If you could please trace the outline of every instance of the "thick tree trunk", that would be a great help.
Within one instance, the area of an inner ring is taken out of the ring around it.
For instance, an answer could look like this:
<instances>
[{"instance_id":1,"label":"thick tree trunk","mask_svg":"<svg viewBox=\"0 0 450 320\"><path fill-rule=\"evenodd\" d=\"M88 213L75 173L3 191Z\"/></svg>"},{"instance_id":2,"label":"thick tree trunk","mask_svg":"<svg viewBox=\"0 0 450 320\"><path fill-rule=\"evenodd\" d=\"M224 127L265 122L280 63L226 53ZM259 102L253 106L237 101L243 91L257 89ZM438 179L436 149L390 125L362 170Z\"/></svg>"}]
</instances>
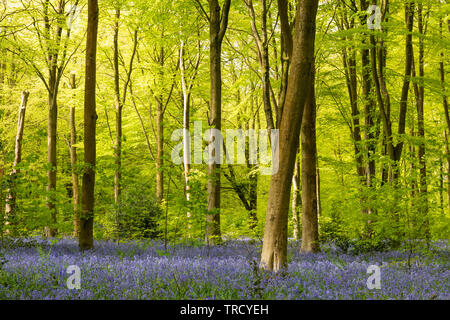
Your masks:
<instances>
[{"instance_id":1,"label":"thick tree trunk","mask_svg":"<svg viewBox=\"0 0 450 320\"><path fill-rule=\"evenodd\" d=\"M221 72L221 51L222 43L228 24L228 17L231 0L226 0L221 11L218 0L209 0L210 10L210 86L210 116L209 123L212 129L221 130L221 91L222 87ZM205 239L207 244L217 244L221 242L220 217L220 164L214 161L208 165L208 185L207 190L208 196L208 200L206 220L206 230ZM215 144L216 153L221 148L220 143L214 141L213 135L210 135L209 145Z\"/></svg>"},{"instance_id":2,"label":"thick tree trunk","mask_svg":"<svg viewBox=\"0 0 450 320\"><path fill-rule=\"evenodd\" d=\"M314 46L316 26L315 22L318 4L318 0L305 0L300 2L297 11L291 65L285 104L280 125L278 149L279 159L279 171L272 176L269 190L264 237L260 267L267 270L280 271L286 267L287 259L287 226L291 186L296 154L299 144L299 138L304 108L311 85L311 76L314 66Z\"/></svg>"},{"instance_id":3,"label":"thick tree trunk","mask_svg":"<svg viewBox=\"0 0 450 320\"><path fill-rule=\"evenodd\" d=\"M79 229L80 203L80 196L79 179L77 165L77 147L75 147L77 141L77 137L75 117L75 107L71 105L70 110L70 115L69 119L70 127L70 156L72 176L73 203L74 216L73 225L74 225L73 234L74 237L78 237ZM70 74L70 85L71 89L76 89L75 73Z\"/></svg>"},{"instance_id":4,"label":"thick tree trunk","mask_svg":"<svg viewBox=\"0 0 450 320\"><path fill-rule=\"evenodd\" d=\"M88 0L88 23L86 49L85 85L84 126L84 160L85 168L83 176L82 193L82 210L80 218L79 247L81 251L93 248L93 228L95 197L94 199L95 179L96 151L96 119L97 121L95 94L96 84L96 59L98 20L98 0Z\"/></svg>"},{"instance_id":5,"label":"thick tree trunk","mask_svg":"<svg viewBox=\"0 0 450 320\"><path fill-rule=\"evenodd\" d=\"M17 130L15 142L15 156L14 161L13 168L9 175L9 187L7 191L5 210L5 223L7 227L6 232L7 234L16 235L17 228L16 205L16 183L17 175L20 171L17 167L22 159L22 144L26 110L29 94L28 90L22 92L21 104L19 109L18 118Z\"/></svg>"},{"instance_id":6,"label":"thick tree trunk","mask_svg":"<svg viewBox=\"0 0 450 320\"><path fill-rule=\"evenodd\" d=\"M314 80L314 69L311 78L311 86L309 95L305 105L301 135L302 165L301 171L302 189L302 235L301 252L316 252L320 250L319 245L318 220L317 189L316 169L317 159L316 132L316 111Z\"/></svg>"}]
</instances>

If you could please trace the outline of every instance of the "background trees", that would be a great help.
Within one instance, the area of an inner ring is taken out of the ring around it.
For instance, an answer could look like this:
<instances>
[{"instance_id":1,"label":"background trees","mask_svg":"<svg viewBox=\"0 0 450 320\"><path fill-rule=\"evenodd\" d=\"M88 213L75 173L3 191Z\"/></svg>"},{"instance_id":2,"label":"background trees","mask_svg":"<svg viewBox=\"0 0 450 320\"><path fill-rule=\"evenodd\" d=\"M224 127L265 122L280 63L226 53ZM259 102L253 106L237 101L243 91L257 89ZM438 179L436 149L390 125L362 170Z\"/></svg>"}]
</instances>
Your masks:
<instances>
[{"instance_id":1,"label":"background trees","mask_svg":"<svg viewBox=\"0 0 450 320\"><path fill-rule=\"evenodd\" d=\"M77 234L77 213L82 206L96 217L92 227L93 239L160 237L170 241L187 238L208 240L242 236L262 237L265 228L277 234L271 245L265 244L263 257L270 267L276 244L280 250L273 269L282 268L284 244L295 232L309 252L317 250L312 244L327 239L346 241L361 239L376 243L384 239L435 238L448 237L449 130L447 70L448 66L448 5L435 0L375 2L381 10L380 28L367 24L369 1L319 2L315 21L316 27L313 56L315 80L304 81L294 77L299 67L294 61L294 51L307 49L304 43L293 45L297 12L304 13L308 1L138 1L107 1L100 3L95 86L84 59L88 20L88 1L9 1L0 7L0 207L3 221L7 191L11 183L7 173L13 169L17 114L21 91L30 91L24 133L22 159L15 182L18 235L39 234L46 230L48 236ZM247 138L245 165L229 164L218 166L197 161L193 147L196 142L205 150L211 138L194 136L194 128L201 123L203 129L280 129L280 168L278 176L262 176L260 164L250 163L249 142ZM172 150L179 141L172 141L172 131L183 128L190 133L191 163L187 165L172 163ZM301 110L296 101L289 101L288 85L299 87L302 82L314 85L295 92L301 106L309 106L300 144L299 114L291 115L288 110ZM77 189L89 187L89 183L78 178L93 175L83 162L93 163L93 142L97 145L95 160L96 189L89 189L89 198L78 200ZM92 120L94 96L97 116L95 136L84 128ZM282 212L279 224L272 228L274 212ZM282 189L270 189L283 173ZM85 94L90 102L86 114L81 112ZM314 20L308 15L307 27L312 28Z\"/></svg>"}]
</instances>

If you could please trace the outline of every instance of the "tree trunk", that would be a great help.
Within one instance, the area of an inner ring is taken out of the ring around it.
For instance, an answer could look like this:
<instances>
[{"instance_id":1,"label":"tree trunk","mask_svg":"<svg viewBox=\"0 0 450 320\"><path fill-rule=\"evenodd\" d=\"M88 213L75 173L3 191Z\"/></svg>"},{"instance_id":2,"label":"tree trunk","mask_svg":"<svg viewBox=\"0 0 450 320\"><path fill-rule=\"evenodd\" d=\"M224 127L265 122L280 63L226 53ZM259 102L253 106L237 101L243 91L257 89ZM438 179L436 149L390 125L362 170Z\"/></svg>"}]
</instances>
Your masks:
<instances>
[{"instance_id":1,"label":"tree trunk","mask_svg":"<svg viewBox=\"0 0 450 320\"><path fill-rule=\"evenodd\" d=\"M80 198L79 179L77 165L77 147L75 147L77 142L77 138L75 116L75 107L71 105L70 110L70 116L69 120L70 124L70 146L69 144L70 152L70 156L72 176L73 202L74 217L73 224L74 224L73 235L74 237L78 237L79 229L80 203ZM70 74L70 89L76 89L75 73Z\"/></svg>"},{"instance_id":2,"label":"tree trunk","mask_svg":"<svg viewBox=\"0 0 450 320\"><path fill-rule=\"evenodd\" d=\"M272 177L269 191L263 244L260 267L268 270L279 271L285 268L287 263L287 227L290 193L296 154L299 144L299 138L304 108L311 85L311 76L314 66L314 60L315 22L318 4L318 0L305 0L300 2L297 11L291 64L286 98L280 126L278 149L279 159L279 170Z\"/></svg>"},{"instance_id":3,"label":"tree trunk","mask_svg":"<svg viewBox=\"0 0 450 320\"><path fill-rule=\"evenodd\" d=\"M247 166L249 173L248 203L249 207L249 218L250 222L249 227L251 231L255 231L258 224L257 209L257 202L258 196L257 192L258 182L258 169L256 164L250 164L250 147L249 143L246 143L246 152ZM255 130L256 133L259 128L259 113L257 113L256 118L254 118L251 125L251 129ZM253 114L255 111L255 106L253 102L253 97L251 105L252 106L251 111ZM246 130L250 127L247 121Z\"/></svg>"},{"instance_id":4,"label":"tree trunk","mask_svg":"<svg viewBox=\"0 0 450 320\"><path fill-rule=\"evenodd\" d=\"M156 117L157 139L156 166L156 198L159 204L161 204L163 200L164 190L164 175L163 168L164 162L163 158L164 148L164 139L163 116L163 105L160 99L156 99Z\"/></svg>"},{"instance_id":5,"label":"tree trunk","mask_svg":"<svg viewBox=\"0 0 450 320\"><path fill-rule=\"evenodd\" d=\"M276 127L279 129L286 96L287 85L288 81L290 64L290 60L292 55L292 48L293 44L291 24L289 20L288 9L288 1L284 0L277 0L281 31L281 61L282 65L281 78L280 91L278 104L277 121Z\"/></svg>"},{"instance_id":6,"label":"tree trunk","mask_svg":"<svg viewBox=\"0 0 450 320\"><path fill-rule=\"evenodd\" d=\"M301 252L316 252L320 251L319 245L317 201L317 181L316 176L317 172L316 168L317 160L316 131L316 108L314 82L314 69L311 78L311 86L309 95L305 105L303 117L304 117L301 132L302 168L301 172L302 188L302 235Z\"/></svg>"},{"instance_id":7,"label":"tree trunk","mask_svg":"<svg viewBox=\"0 0 450 320\"><path fill-rule=\"evenodd\" d=\"M292 195L293 193L292 200L292 213L293 233L293 237L296 241L300 239L300 220L299 213L302 209L301 187L300 182L301 184L300 177L300 163L296 159L294 167L294 172L292 180Z\"/></svg>"},{"instance_id":8,"label":"tree trunk","mask_svg":"<svg viewBox=\"0 0 450 320\"><path fill-rule=\"evenodd\" d=\"M375 102L373 98L373 89L371 77L370 52L368 48L366 48L368 40L366 35L364 35L362 41L363 49L361 49L361 63L362 69L361 73L362 83L362 93L364 104L364 116L365 120L364 138L367 148L365 151L367 160L366 167L366 186L370 188L374 187L374 182L376 175L376 163L374 157L376 150L376 142L378 139L377 129L375 127L374 117L376 109ZM361 10L366 10L368 6L366 0L361 0L360 3ZM373 209L369 203L366 211L369 215L373 213ZM370 226L371 221L369 219L368 224L368 235L370 236L372 232ZM366 25L366 21L363 17L361 20L362 25Z\"/></svg>"},{"instance_id":9,"label":"tree trunk","mask_svg":"<svg viewBox=\"0 0 450 320\"><path fill-rule=\"evenodd\" d=\"M417 19L418 23L419 39L419 85L417 82L413 82L414 91L415 95L417 112L418 130L418 135L420 139L420 143L418 149L419 169L420 173L419 180L419 191L420 195L419 204L420 221L424 221L420 225L423 226L423 234L427 240L430 238L429 222L428 215L428 190L427 177L426 154L425 138L424 117L424 45L423 40L424 30L423 26L424 22L423 11L423 7L422 3L418 3L418 15ZM414 58L412 60L412 76L416 77Z\"/></svg>"},{"instance_id":10,"label":"tree trunk","mask_svg":"<svg viewBox=\"0 0 450 320\"><path fill-rule=\"evenodd\" d=\"M56 65L55 67L55 71L50 73L49 82L50 90L48 98L49 115L48 116L48 161L49 169L47 173L48 177L47 194L47 207L51 215L51 220L50 224L44 228L44 235L47 237L53 237L57 235L56 220L57 211L56 204L56 198L57 168L57 115L58 117L57 97L56 70Z\"/></svg>"},{"instance_id":11,"label":"tree trunk","mask_svg":"<svg viewBox=\"0 0 450 320\"><path fill-rule=\"evenodd\" d=\"M221 130L221 91L222 87L221 72L221 51L222 43L228 24L228 18L231 0L225 0L222 11L218 0L210 0L210 86L210 115L209 124L212 129ZM205 239L207 244L217 244L221 242L220 217L220 164L214 161L208 164L208 189L207 187L208 198ZM209 142L210 145L215 144L216 153L221 148L220 143L214 141L212 133Z\"/></svg>"},{"instance_id":12,"label":"tree trunk","mask_svg":"<svg viewBox=\"0 0 450 320\"><path fill-rule=\"evenodd\" d=\"M9 187L7 191L5 210L6 219L5 224L10 226L12 228L5 230L7 234L16 235L17 233L16 201L16 182L17 176L20 171L17 167L22 159L22 144L26 109L29 95L29 91L23 91L22 94L21 104L19 109L18 118L17 130L15 142L15 156L14 161L13 168L9 175Z\"/></svg>"},{"instance_id":13,"label":"tree trunk","mask_svg":"<svg viewBox=\"0 0 450 320\"><path fill-rule=\"evenodd\" d=\"M316 186L317 206L317 215L318 217L321 215L322 211L321 192L321 184L320 171L318 158L317 151L317 147L316 150Z\"/></svg>"},{"instance_id":14,"label":"tree trunk","mask_svg":"<svg viewBox=\"0 0 450 320\"><path fill-rule=\"evenodd\" d=\"M442 94L442 98L445 118L447 126L447 130L444 130L444 135L446 155L447 165L447 185L448 205L448 209L450 213L450 151L448 138L448 134L450 134L450 120L448 104L446 92L445 87L445 79L444 58L444 54L442 50L440 53L440 78ZM442 40L442 19L440 19L440 37ZM448 20L449 32L450 30L450 20Z\"/></svg>"},{"instance_id":15,"label":"tree trunk","mask_svg":"<svg viewBox=\"0 0 450 320\"><path fill-rule=\"evenodd\" d=\"M58 111L57 100L60 78L64 69L64 58L61 66L58 66L59 48L61 41L61 37L63 29L61 25L57 24L54 39L47 39L47 41L52 40L52 42L46 44L50 47L47 48L47 63L49 68L48 73L48 106L49 110L48 121L48 162L49 168L47 173L48 177L47 192L48 192L46 205L50 213L51 217L50 224L44 228L44 236L49 237L54 237L57 233L57 229L56 225L57 221L56 191L57 177L57 125ZM58 1L56 12L58 16L57 23L60 22L60 15L64 14L65 3L62 1ZM44 18L46 22L45 28L48 37L51 29L50 22L51 19L46 10ZM45 5L48 10L49 1L47 1ZM61 55L65 58L66 51Z\"/></svg>"},{"instance_id":16,"label":"tree trunk","mask_svg":"<svg viewBox=\"0 0 450 320\"><path fill-rule=\"evenodd\" d=\"M188 87L186 79L185 58L185 53L184 42L182 40L180 50L180 65L181 81L183 97L183 130L184 128L183 137L183 161L184 171L185 193L186 201L189 202L190 200L190 187L189 183L190 163L190 140L188 135L190 127L190 91ZM191 213L189 211L186 213L188 224L187 222L188 237L191 238Z\"/></svg>"},{"instance_id":17,"label":"tree trunk","mask_svg":"<svg viewBox=\"0 0 450 320\"><path fill-rule=\"evenodd\" d=\"M450 152L449 141L447 131L444 131L445 147L447 162L447 191L448 209L450 213Z\"/></svg>"},{"instance_id":18,"label":"tree trunk","mask_svg":"<svg viewBox=\"0 0 450 320\"><path fill-rule=\"evenodd\" d=\"M97 121L95 94L96 84L96 59L98 20L98 0L88 0L88 26L87 31L86 54L85 84L84 125L84 160L85 168L83 176L82 193L82 210L80 218L79 247L81 251L93 248L93 228L95 197L94 199L95 179L96 151L96 119Z\"/></svg>"},{"instance_id":19,"label":"tree trunk","mask_svg":"<svg viewBox=\"0 0 450 320\"><path fill-rule=\"evenodd\" d=\"M185 42L181 40L180 53L180 64L181 82L183 97L183 126L184 130L183 135L183 159L184 171L185 193L186 201L190 202L190 187L189 183L190 163L190 141L189 137L190 123L190 114L191 94L195 79L197 75L200 63L201 46L200 41L197 41L197 53L193 73L188 79L186 72L185 59ZM186 212L188 223L187 227L188 233L188 237L192 236L190 232L192 226L191 223L191 212Z\"/></svg>"},{"instance_id":20,"label":"tree trunk","mask_svg":"<svg viewBox=\"0 0 450 320\"><path fill-rule=\"evenodd\" d=\"M119 65L119 50L118 45L119 29L120 9L116 9L115 12L114 28L113 47L114 54L113 55L114 83L114 98L116 121L116 132L114 150L115 167L114 172L114 194L117 236L119 239L119 218L121 211L121 200L120 202L121 192L122 158L122 114L123 106L120 95Z\"/></svg>"},{"instance_id":21,"label":"tree trunk","mask_svg":"<svg viewBox=\"0 0 450 320\"><path fill-rule=\"evenodd\" d=\"M266 122L268 131L275 128L272 114L271 99L270 67L269 56L269 41L267 33L267 5L266 0L261 0L261 36L259 33L256 26L256 16L252 0L249 0L244 3L246 3L251 19L251 24L252 34L256 44L259 64L262 74L262 79L264 112L266 117ZM277 112L277 123L279 120Z\"/></svg>"}]
</instances>

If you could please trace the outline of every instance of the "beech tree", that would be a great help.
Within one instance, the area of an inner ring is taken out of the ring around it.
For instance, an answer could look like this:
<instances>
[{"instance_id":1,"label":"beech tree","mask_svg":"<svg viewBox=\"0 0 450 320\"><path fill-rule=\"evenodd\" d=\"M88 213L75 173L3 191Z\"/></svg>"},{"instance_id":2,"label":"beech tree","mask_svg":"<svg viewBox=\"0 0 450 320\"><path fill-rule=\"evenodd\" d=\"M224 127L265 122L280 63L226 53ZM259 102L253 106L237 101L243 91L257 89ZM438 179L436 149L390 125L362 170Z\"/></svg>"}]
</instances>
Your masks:
<instances>
[{"instance_id":1,"label":"beech tree","mask_svg":"<svg viewBox=\"0 0 450 320\"><path fill-rule=\"evenodd\" d=\"M84 108L84 168L82 190L82 211L80 215L79 247L82 251L93 248L93 228L95 197L94 199L95 177L96 153L96 123L97 119L96 106L96 65L98 18L99 9L97 0L89 0L88 5L88 24L87 29L86 52L85 83Z\"/></svg>"},{"instance_id":2,"label":"beech tree","mask_svg":"<svg viewBox=\"0 0 450 320\"><path fill-rule=\"evenodd\" d=\"M222 44L228 25L228 19L230 10L231 0L226 0L221 8L218 0L208 0L210 12L208 17L204 8L202 10L209 22L210 32L210 97L209 124L212 129L221 130L221 116L222 85L221 62ZM221 242L220 219L220 164L213 161L208 166L208 201L206 222L207 220L205 239L207 244L216 244ZM211 133L209 141L210 145L215 144L215 153L221 147L214 139L214 135ZM202 9L203 7L199 1L198 3Z\"/></svg>"},{"instance_id":3,"label":"beech tree","mask_svg":"<svg viewBox=\"0 0 450 320\"><path fill-rule=\"evenodd\" d=\"M295 21L292 57L286 96L280 127L278 148L279 156L279 170L271 178L267 207L263 246L260 265L261 268L277 272L285 268L287 261L287 222L293 171L298 147L303 114L308 95L311 85L310 81L314 66L315 20L319 1L311 0L306 0L299 3L297 11Z\"/></svg>"}]
</instances>

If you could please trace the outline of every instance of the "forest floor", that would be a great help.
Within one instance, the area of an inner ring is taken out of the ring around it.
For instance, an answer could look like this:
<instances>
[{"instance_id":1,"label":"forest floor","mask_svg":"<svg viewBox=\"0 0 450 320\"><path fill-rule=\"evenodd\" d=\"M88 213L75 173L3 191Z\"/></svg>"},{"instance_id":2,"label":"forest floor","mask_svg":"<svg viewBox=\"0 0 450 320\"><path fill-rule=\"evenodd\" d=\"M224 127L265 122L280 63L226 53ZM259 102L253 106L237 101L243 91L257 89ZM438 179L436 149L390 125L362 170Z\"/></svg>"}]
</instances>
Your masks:
<instances>
[{"instance_id":1,"label":"forest floor","mask_svg":"<svg viewBox=\"0 0 450 320\"><path fill-rule=\"evenodd\" d=\"M95 249L80 253L76 241L69 239L50 241L33 238L26 240L16 240L0 246L0 299L235 299L239 300L256 299L437 299L450 300L450 247L447 241L433 242L430 248L423 250L403 250L350 254L331 244L323 244L321 254L299 254L299 242L289 242L289 262L287 272L277 275L260 271L257 265L262 243L245 240L230 240L219 246L209 247L196 242L164 246L161 241L137 241L119 244L109 241L95 242ZM367 283L372 274L367 271L371 264L380 267L380 288L369 289ZM76 285L72 264L80 268L80 289L69 289L71 283Z\"/></svg>"}]
</instances>

